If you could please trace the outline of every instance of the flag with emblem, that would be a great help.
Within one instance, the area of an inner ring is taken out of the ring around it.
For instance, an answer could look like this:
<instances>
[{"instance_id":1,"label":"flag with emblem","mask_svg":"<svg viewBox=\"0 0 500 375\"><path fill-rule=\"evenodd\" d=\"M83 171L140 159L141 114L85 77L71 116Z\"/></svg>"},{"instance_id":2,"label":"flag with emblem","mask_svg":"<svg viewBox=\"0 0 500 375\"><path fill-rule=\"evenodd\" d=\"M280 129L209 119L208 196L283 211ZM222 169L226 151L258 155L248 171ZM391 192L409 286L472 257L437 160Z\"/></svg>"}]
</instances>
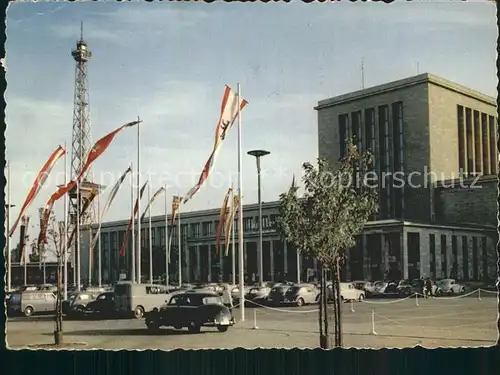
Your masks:
<instances>
[{"instance_id":1,"label":"flag with emblem","mask_svg":"<svg viewBox=\"0 0 500 375\"><path fill-rule=\"evenodd\" d=\"M142 197L146 187L148 183L148 181L146 181L140 190L139 197L137 197L134 207L133 216L130 218L127 230L124 235L122 243L120 250L120 256L125 256L125 252L126 246L128 240L128 236L131 230L133 221L135 218L137 214L139 207L139 202Z\"/></svg>"},{"instance_id":2,"label":"flag with emblem","mask_svg":"<svg viewBox=\"0 0 500 375\"><path fill-rule=\"evenodd\" d=\"M56 163L66 152L66 151L63 147L59 145L57 149L51 155L38 174L27 196L18 216L9 232L9 237L11 237L15 231L18 225L20 219L25 213L43 186Z\"/></svg>"},{"instance_id":3,"label":"flag with emblem","mask_svg":"<svg viewBox=\"0 0 500 375\"><path fill-rule=\"evenodd\" d=\"M230 87L226 85L224 93L221 107L219 120L216 127L215 138L212 151L207 161L204 166L197 183L186 195L184 199L184 203L190 200L198 191L208 177L214 166L216 157L229 131L232 127L239 113L248 103L245 99L238 98L238 94L233 91Z\"/></svg>"},{"instance_id":4,"label":"flag with emblem","mask_svg":"<svg viewBox=\"0 0 500 375\"><path fill-rule=\"evenodd\" d=\"M227 256L229 251L229 246L231 242L231 234L232 228L234 224L234 219L237 213L239 205L239 195L233 195L232 204L232 206L228 215L227 216L225 223L225 256Z\"/></svg>"},{"instance_id":5,"label":"flag with emblem","mask_svg":"<svg viewBox=\"0 0 500 375\"><path fill-rule=\"evenodd\" d=\"M78 183L83 177L93 162L104 153L118 133L125 128L134 126L140 123L142 121L133 121L119 127L96 142L90 152L82 169L76 178L58 189L49 199L44 207L45 211L44 212L43 225L39 234L38 243L42 242L47 243L46 232L50 213L55 202L76 187Z\"/></svg>"},{"instance_id":6,"label":"flag with emblem","mask_svg":"<svg viewBox=\"0 0 500 375\"><path fill-rule=\"evenodd\" d=\"M230 207L228 206L229 200L232 194L232 188L229 188L223 200L219 216L218 226L216 234L216 253L218 253L220 248L221 238L223 234L223 229L225 228L225 224L226 218L229 213ZM226 238L228 235L226 232L225 234Z\"/></svg>"},{"instance_id":7,"label":"flag with emblem","mask_svg":"<svg viewBox=\"0 0 500 375\"><path fill-rule=\"evenodd\" d=\"M171 252L170 251L172 242L174 226L175 221L176 217L180 210L180 204L182 203L183 197L179 196L173 196L172 205L171 217L170 224L170 231L168 241L169 247L168 245L169 253L169 263L170 261L170 256ZM179 220L180 222L180 218L179 216Z\"/></svg>"}]
</instances>

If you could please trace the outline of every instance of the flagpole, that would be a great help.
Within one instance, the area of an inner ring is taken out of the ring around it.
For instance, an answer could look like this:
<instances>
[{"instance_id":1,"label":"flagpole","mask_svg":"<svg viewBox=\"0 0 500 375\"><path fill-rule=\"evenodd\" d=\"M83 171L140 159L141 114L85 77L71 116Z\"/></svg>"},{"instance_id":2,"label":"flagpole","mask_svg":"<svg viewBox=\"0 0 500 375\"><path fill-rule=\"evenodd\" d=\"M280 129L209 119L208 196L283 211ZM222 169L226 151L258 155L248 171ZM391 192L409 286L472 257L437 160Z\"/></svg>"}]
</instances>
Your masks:
<instances>
[{"instance_id":1,"label":"flagpole","mask_svg":"<svg viewBox=\"0 0 500 375\"><path fill-rule=\"evenodd\" d=\"M152 237L151 216L151 181L149 181L148 186L149 206L148 210L149 222L149 264L150 284L153 284L153 260L152 241Z\"/></svg>"},{"instance_id":2,"label":"flagpole","mask_svg":"<svg viewBox=\"0 0 500 375\"><path fill-rule=\"evenodd\" d=\"M242 131L241 108L240 104L241 100L241 94L240 85L238 82L237 87L237 96L238 118L238 179L239 201L238 239L239 255L239 278L240 300L241 321L245 321L245 307L244 274L244 258L243 219L243 210L242 206L243 196L242 159Z\"/></svg>"},{"instance_id":3,"label":"flagpole","mask_svg":"<svg viewBox=\"0 0 500 375\"><path fill-rule=\"evenodd\" d=\"M93 236L92 220L92 216L90 216L89 227L89 256L88 263L89 261L88 274L88 287L92 286L92 253L93 249L91 249L91 247Z\"/></svg>"},{"instance_id":4,"label":"flagpole","mask_svg":"<svg viewBox=\"0 0 500 375\"><path fill-rule=\"evenodd\" d=\"M168 241L168 199L167 190L167 186L165 183L165 203L164 201L165 207L165 259L166 263L165 268L165 275L166 273L165 280L166 286L170 285L169 284L169 257L170 247Z\"/></svg>"},{"instance_id":5,"label":"flagpole","mask_svg":"<svg viewBox=\"0 0 500 375\"><path fill-rule=\"evenodd\" d=\"M231 218L232 222L231 227L231 235L232 257L232 285L236 285L236 261L235 257L236 253L235 244L234 239L235 241L235 231L234 220L235 222L234 211L235 208L234 201L235 196L234 191L234 185L232 181L231 183L232 195L232 201L231 210L232 208Z\"/></svg>"},{"instance_id":6,"label":"flagpole","mask_svg":"<svg viewBox=\"0 0 500 375\"><path fill-rule=\"evenodd\" d=\"M64 209L64 243L63 250L64 248L63 260L64 264L63 265L63 276L64 300L67 300L68 284L68 276L67 259L68 245L67 226L68 228L67 222L68 214L67 210L68 198L68 194L64 194L64 201L63 205ZM66 141L64 147L65 151L64 158L64 176L65 186L68 182L67 171L67 154Z\"/></svg>"},{"instance_id":7,"label":"flagpole","mask_svg":"<svg viewBox=\"0 0 500 375\"><path fill-rule=\"evenodd\" d=\"M10 163L11 162L7 161L7 196L7 200L6 217L7 221L6 234L7 244L6 242L7 250L8 270L7 283L8 293L11 289L12 274L11 276L12 268L11 243L9 232L10 228L10 219L11 197L11 192L10 169Z\"/></svg>"},{"instance_id":8,"label":"flagpole","mask_svg":"<svg viewBox=\"0 0 500 375\"><path fill-rule=\"evenodd\" d=\"M137 239L138 237L137 260L136 258L137 264L137 281L139 284L142 282L141 267L141 258L142 260L141 253L141 224L139 215L141 211L140 208L140 126L137 126L137 196L138 208L137 213L138 211L138 234ZM138 121L140 121L139 116L138 117Z\"/></svg>"},{"instance_id":9,"label":"flagpole","mask_svg":"<svg viewBox=\"0 0 500 375\"><path fill-rule=\"evenodd\" d=\"M131 213L132 221L131 230L132 234L131 265L131 280L134 284L136 281L136 264L135 231L135 225L134 202L134 176L132 167L132 163L130 163L130 167L131 171L130 174L131 180L130 178L131 190Z\"/></svg>"},{"instance_id":10,"label":"flagpole","mask_svg":"<svg viewBox=\"0 0 500 375\"><path fill-rule=\"evenodd\" d=\"M182 286L182 250L181 245L182 247L181 238L181 203L179 200L178 210L177 208L178 222L178 248L179 252L178 253L178 278L179 286ZM178 195L179 199L180 201L180 195Z\"/></svg>"},{"instance_id":11,"label":"flagpole","mask_svg":"<svg viewBox=\"0 0 500 375\"><path fill-rule=\"evenodd\" d=\"M100 191L97 197L98 222L99 228L97 235L98 235L98 286L101 287L102 283L102 257L101 236L101 232L100 234L101 228L101 222L100 201Z\"/></svg>"}]
</instances>

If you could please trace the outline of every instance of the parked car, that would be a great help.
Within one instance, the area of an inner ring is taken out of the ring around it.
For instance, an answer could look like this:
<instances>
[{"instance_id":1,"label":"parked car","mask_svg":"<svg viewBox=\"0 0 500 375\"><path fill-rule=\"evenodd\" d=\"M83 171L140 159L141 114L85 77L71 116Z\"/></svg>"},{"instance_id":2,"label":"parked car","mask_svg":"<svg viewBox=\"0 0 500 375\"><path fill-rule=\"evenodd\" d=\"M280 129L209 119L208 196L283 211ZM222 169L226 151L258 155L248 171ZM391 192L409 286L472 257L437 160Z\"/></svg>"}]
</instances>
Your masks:
<instances>
[{"instance_id":1,"label":"parked car","mask_svg":"<svg viewBox=\"0 0 500 375\"><path fill-rule=\"evenodd\" d=\"M283 303L290 303L294 304L299 307L308 304L313 304L317 302L320 291L315 285L307 283L309 284L300 284L292 286L285 291Z\"/></svg>"},{"instance_id":2,"label":"parked car","mask_svg":"<svg viewBox=\"0 0 500 375\"><path fill-rule=\"evenodd\" d=\"M385 281L377 283L375 289L373 293L373 296L382 297L399 296L398 289L398 282L394 281Z\"/></svg>"},{"instance_id":3,"label":"parked car","mask_svg":"<svg viewBox=\"0 0 500 375\"><path fill-rule=\"evenodd\" d=\"M245 295L245 300L252 303L253 302L257 304L265 304L267 301L267 299L271 289L267 286L255 286L251 288L250 288L249 292Z\"/></svg>"},{"instance_id":4,"label":"parked car","mask_svg":"<svg viewBox=\"0 0 500 375\"><path fill-rule=\"evenodd\" d=\"M218 294L211 292L186 292L180 294L174 295L167 304L161 306L159 310L150 311L145 314L145 320L148 331L157 332L163 326L179 329L187 327L190 333L199 333L202 326L216 327L219 332L226 332L230 326L234 325L234 319L230 309L224 305L222 299Z\"/></svg>"},{"instance_id":5,"label":"parked car","mask_svg":"<svg viewBox=\"0 0 500 375\"><path fill-rule=\"evenodd\" d=\"M62 305L63 313L67 315L74 315L83 314L88 303L95 300L99 294L95 293L85 292L77 292L79 293L74 293L70 295L66 301L63 301Z\"/></svg>"},{"instance_id":6,"label":"parked car","mask_svg":"<svg viewBox=\"0 0 500 375\"><path fill-rule=\"evenodd\" d=\"M276 284L272 287L268 296L268 301L270 304L277 305L283 303L284 301L286 291L291 288L294 284L280 283Z\"/></svg>"},{"instance_id":7,"label":"parked car","mask_svg":"<svg viewBox=\"0 0 500 375\"><path fill-rule=\"evenodd\" d=\"M371 297L375 295L376 293L377 287L383 282L381 281L374 281L376 282L367 281L364 286L364 290L366 295L366 297Z\"/></svg>"},{"instance_id":8,"label":"parked car","mask_svg":"<svg viewBox=\"0 0 500 375\"><path fill-rule=\"evenodd\" d=\"M357 288L356 288L354 283L342 283L344 282L340 283L340 292L341 300L346 301L350 301L352 300L357 301L363 301L365 298L365 293L364 291Z\"/></svg>"},{"instance_id":9,"label":"parked car","mask_svg":"<svg viewBox=\"0 0 500 375\"><path fill-rule=\"evenodd\" d=\"M24 314L27 318L37 313L53 313L56 309L56 297L52 292L44 291L24 291L20 292L15 292L11 294L8 307L12 314Z\"/></svg>"},{"instance_id":10,"label":"parked car","mask_svg":"<svg viewBox=\"0 0 500 375\"><path fill-rule=\"evenodd\" d=\"M115 312L114 304L115 292L106 292L99 295L95 300L88 302L85 308L85 313L93 314L97 314L105 316L112 316Z\"/></svg>"},{"instance_id":11,"label":"parked car","mask_svg":"<svg viewBox=\"0 0 500 375\"><path fill-rule=\"evenodd\" d=\"M443 279L436 282L437 288L435 295L439 296L442 295L446 295L461 294L465 292L465 288L464 285L457 283L455 279Z\"/></svg>"}]
</instances>

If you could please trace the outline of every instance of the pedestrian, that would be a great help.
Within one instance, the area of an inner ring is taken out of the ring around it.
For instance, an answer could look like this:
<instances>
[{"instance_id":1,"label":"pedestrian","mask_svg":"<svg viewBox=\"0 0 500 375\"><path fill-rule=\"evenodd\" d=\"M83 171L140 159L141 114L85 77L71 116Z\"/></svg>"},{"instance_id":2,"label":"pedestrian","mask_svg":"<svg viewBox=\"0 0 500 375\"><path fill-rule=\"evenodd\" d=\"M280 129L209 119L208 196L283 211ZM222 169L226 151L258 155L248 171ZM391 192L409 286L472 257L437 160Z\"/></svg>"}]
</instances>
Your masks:
<instances>
[{"instance_id":1,"label":"pedestrian","mask_svg":"<svg viewBox=\"0 0 500 375\"><path fill-rule=\"evenodd\" d=\"M434 295L432 289L432 282L430 278L427 278L426 281L425 285L426 287L426 293L428 298L430 297L434 297Z\"/></svg>"}]
</instances>

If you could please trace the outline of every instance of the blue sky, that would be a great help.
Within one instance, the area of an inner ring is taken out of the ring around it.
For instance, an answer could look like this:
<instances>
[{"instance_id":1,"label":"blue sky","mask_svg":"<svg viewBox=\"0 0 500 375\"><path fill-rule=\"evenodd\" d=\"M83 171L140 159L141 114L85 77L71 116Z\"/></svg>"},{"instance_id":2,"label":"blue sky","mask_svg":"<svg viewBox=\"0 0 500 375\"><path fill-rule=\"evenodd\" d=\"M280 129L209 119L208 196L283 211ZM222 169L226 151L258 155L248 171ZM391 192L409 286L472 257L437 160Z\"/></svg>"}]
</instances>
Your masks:
<instances>
[{"instance_id":1,"label":"blue sky","mask_svg":"<svg viewBox=\"0 0 500 375\"><path fill-rule=\"evenodd\" d=\"M94 141L123 123L142 117L142 173L151 173L152 187L159 187L159 174L170 187L169 194L186 193L194 181L184 175L199 173L211 150L224 84L241 85L242 95L250 102L243 114L243 149L264 148L272 152L263 161L263 201L273 200L290 185L293 173L300 175L302 163L317 158L317 118L313 107L319 100L362 88L360 66L364 58L366 87L414 75L419 71L432 73L496 97L497 82L495 68L497 31L494 4L453 2L426 3L397 1L390 5L367 3L301 4L248 4L116 3L10 3L7 12L6 64L7 68L7 158L11 160L11 202L21 206L35 174L57 145L71 142L74 66L70 53L80 33L80 20L84 23L85 38L94 55L89 65L91 121ZM183 209L189 211L220 206L231 175L237 172L237 134L235 126L224 144L214 171L214 178ZM110 172L114 177L103 178L99 181L110 186L131 161L135 163L135 130L126 130L118 136L105 155L94 164L94 175ZM243 162L244 202L255 202L257 197L255 161L245 154ZM125 183L107 218L111 220L127 219L130 211L129 187ZM42 190L29 212L34 216L56 187L53 179ZM153 209L153 214L162 214L164 205L158 203ZM61 173L64 165L61 161L54 171ZM55 209L61 213L61 201Z\"/></svg>"}]
</instances>

